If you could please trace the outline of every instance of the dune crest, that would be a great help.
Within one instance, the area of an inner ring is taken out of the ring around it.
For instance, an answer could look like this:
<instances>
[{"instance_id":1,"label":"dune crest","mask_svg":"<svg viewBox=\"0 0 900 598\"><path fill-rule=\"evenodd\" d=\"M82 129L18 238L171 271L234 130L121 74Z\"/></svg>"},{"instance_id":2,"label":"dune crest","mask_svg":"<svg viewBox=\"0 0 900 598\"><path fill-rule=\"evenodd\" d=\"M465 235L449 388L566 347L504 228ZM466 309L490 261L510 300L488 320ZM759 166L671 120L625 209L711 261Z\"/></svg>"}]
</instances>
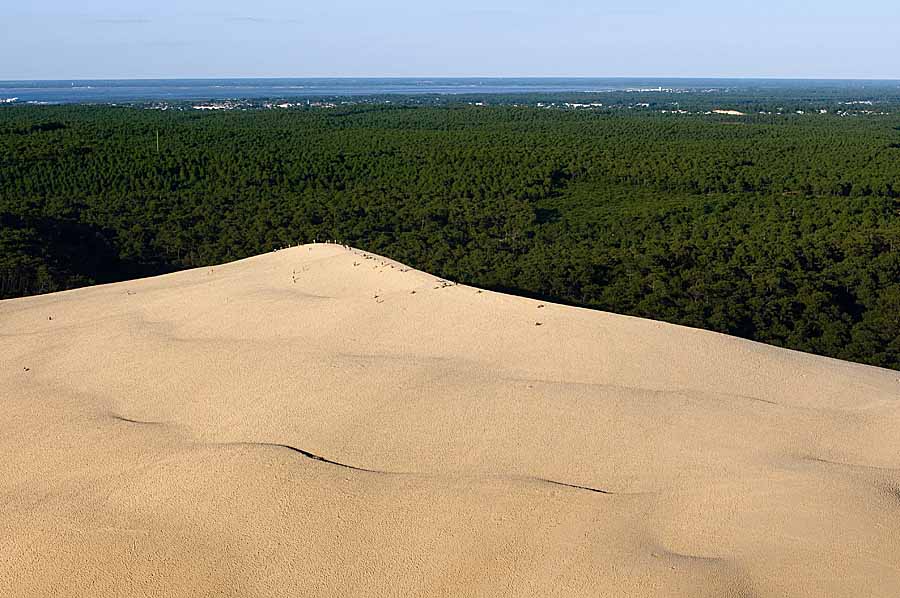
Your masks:
<instances>
[{"instance_id":1,"label":"dune crest","mask_svg":"<svg viewBox=\"0 0 900 598\"><path fill-rule=\"evenodd\" d=\"M682 596L687 597L896 596L900 585L900 373L784 350L704 331L477 290L416 271L385 258L337 245L317 244L283 250L222 266L0 303L0 505L0 596Z\"/></svg>"}]
</instances>

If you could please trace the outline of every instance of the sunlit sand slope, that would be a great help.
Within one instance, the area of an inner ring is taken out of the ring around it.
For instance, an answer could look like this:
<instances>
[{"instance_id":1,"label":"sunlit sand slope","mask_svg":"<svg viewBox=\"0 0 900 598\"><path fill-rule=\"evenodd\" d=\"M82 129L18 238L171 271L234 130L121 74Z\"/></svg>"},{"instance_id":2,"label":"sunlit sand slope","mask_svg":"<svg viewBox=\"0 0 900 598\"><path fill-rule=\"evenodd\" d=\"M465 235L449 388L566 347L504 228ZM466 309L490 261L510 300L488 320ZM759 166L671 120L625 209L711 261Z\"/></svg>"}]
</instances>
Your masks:
<instances>
[{"instance_id":1,"label":"sunlit sand slope","mask_svg":"<svg viewBox=\"0 0 900 598\"><path fill-rule=\"evenodd\" d=\"M332 244L291 248L225 266L0 303L0 596L477 596L892 597L900 596L900 374L779 349L703 331L519 298L452 284L386 259Z\"/></svg>"}]
</instances>

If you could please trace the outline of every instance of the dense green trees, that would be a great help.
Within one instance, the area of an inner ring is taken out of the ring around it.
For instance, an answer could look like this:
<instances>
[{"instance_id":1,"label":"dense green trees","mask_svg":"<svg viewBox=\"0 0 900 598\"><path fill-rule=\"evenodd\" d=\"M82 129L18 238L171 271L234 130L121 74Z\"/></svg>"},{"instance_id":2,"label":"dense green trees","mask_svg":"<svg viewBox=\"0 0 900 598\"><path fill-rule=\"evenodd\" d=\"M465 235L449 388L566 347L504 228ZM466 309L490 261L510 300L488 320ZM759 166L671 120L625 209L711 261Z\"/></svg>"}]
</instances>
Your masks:
<instances>
[{"instance_id":1,"label":"dense green trees","mask_svg":"<svg viewBox=\"0 0 900 598\"><path fill-rule=\"evenodd\" d=\"M881 116L845 118L830 115L729 117L497 107L352 107L329 110L250 111L213 114L74 106L0 109L0 297L11 297L225 261L316 238L335 238L467 283L717 330L775 344L900 369L900 132L897 118Z\"/></svg>"}]
</instances>

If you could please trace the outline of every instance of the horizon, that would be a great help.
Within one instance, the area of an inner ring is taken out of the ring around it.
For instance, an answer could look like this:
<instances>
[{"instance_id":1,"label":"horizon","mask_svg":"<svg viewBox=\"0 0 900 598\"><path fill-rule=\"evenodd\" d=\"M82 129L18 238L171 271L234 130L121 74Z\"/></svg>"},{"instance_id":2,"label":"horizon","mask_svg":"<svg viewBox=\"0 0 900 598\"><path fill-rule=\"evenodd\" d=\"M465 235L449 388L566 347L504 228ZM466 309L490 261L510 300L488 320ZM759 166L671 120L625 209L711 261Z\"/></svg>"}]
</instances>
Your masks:
<instances>
[{"instance_id":1,"label":"horizon","mask_svg":"<svg viewBox=\"0 0 900 598\"><path fill-rule=\"evenodd\" d=\"M867 79L838 79L635 77L355 77L272 78L240 77L233 78L115 79L74 79L0 81L0 102L7 105L14 103L95 103L163 101L219 100L279 98L368 98L384 96L399 97L480 97L485 99L506 96L524 97L569 94L599 96L615 92L675 93L702 94L712 91L728 94L790 93L794 90L805 89L817 94L840 94L863 98L871 96L899 96L900 81Z\"/></svg>"},{"instance_id":2,"label":"horizon","mask_svg":"<svg viewBox=\"0 0 900 598\"><path fill-rule=\"evenodd\" d=\"M257 76L253 75L151 76L87 76L20 78L11 78L0 76L0 83L12 83L95 82L204 81L237 81L318 80L322 81L385 80L407 81L418 80L530 80L641 81L730 81L759 82L851 82L900 83L900 76L832 77L816 76L693 75L506 75L338 75L277 75Z\"/></svg>"},{"instance_id":3,"label":"horizon","mask_svg":"<svg viewBox=\"0 0 900 598\"><path fill-rule=\"evenodd\" d=\"M44 82L48 83L72 81L109 82L200 81L237 81L318 80L322 81L387 80L405 81L424 80L446 81L459 80L529 80L542 81L565 80L604 81L709 81L784 82L857 82L900 83L900 77L826 77L804 76L738 76L714 75L680 76L658 75L618 75L614 76L594 75L484 75L414 75L392 76L367 75L363 76L343 75L318 75L314 76L296 75L253 76L245 75L233 75L209 76L115 77L65 77L18 79L0 77L0 83Z\"/></svg>"},{"instance_id":4,"label":"horizon","mask_svg":"<svg viewBox=\"0 0 900 598\"><path fill-rule=\"evenodd\" d=\"M397 97L441 97L548 96L563 94L601 95L613 92L654 92L702 94L712 91L728 94L788 93L802 89L821 94L840 94L867 97L873 95L899 96L900 81L883 79L839 79L640 77L283 77L266 78L252 77L208 78L103 79L0 80L0 100L3 104L20 103L100 103L146 101L173 101L284 98L313 98L334 97L357 98L386 96Z\"/></svg>"}]
</instances>

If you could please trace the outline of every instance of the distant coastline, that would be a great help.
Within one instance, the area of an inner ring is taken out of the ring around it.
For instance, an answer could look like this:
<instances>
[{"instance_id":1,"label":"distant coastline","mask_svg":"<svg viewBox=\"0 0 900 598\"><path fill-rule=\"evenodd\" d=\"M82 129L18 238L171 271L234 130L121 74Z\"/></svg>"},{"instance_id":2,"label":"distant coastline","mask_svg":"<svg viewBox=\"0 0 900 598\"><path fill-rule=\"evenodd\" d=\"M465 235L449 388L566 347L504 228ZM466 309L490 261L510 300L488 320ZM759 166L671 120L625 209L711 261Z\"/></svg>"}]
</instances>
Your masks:
<instances>
[{"instance_id":1,"label":"distant coastline","mask_svg":"<svg viewBox=\"0 0 900 598\"><path fill-rule=\"evenodd\" d=\"M666 92L690 92L765 89L790 89L800 87L816 89L850 89L869 90L874 87L900 89L900 81L751 79L627 78L304 78L262 79L168 79L120 80L0 81L0 98L15 103L51 104L213 100L279 98L301 98L436 95L444 96L553 93Z\"/></svg>"}]
</instances>

